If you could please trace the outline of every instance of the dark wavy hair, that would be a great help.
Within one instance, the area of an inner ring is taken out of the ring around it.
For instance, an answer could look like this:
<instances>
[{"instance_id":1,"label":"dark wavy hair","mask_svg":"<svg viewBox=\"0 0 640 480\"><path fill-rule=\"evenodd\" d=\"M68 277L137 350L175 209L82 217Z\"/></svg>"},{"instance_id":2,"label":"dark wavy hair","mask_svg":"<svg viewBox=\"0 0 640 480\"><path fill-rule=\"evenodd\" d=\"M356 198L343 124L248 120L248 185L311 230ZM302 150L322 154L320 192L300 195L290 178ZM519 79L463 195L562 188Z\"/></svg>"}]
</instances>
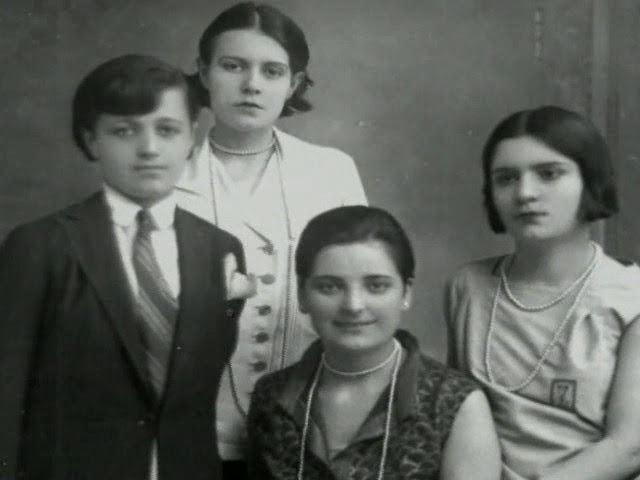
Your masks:
<instances>
[{"instance_id":1,"label":"dark wavy hair","mask_svg":"<svg viewBox=\"0 0 640 480\"><path fill-rule=\"evenodd\" d=\"M301 287L311 274L317 256L324 248L335 245L340 245L373 241L379 241L384 245L393 261L405 285L415 277L415 259L413 250L410 240L399 222L388 212L379 208L367 206L344 206L329 210L314 217L307 225L301 234L295 257L296 273Z\"/></svg>"},{"instance_id":2,"label":"dark wavy hair","mask_svg":"<svg viewBox=\"0 0 640 480\"><path fill-rule=\"evenodd\" d=\"M290 98L286 101L280 116L284 117L293 115L294 113L310 111L312 107L311 103L305 98L305 92L314 84L307 71L310 56L309 49L304 33L300 27L289 17L276 8L266 4L251 2L243 2L230 7L215 18L204 31L199 42L199 60L207 66L211 61L215 47L215 40L221 34L227 31L233 30L254 29L271 38L281 45L288 55L292 74L302 73L302 79ZM206 107L210 105L209 91L202 85L199 74L195 73L188 76L190 82L199 95L200 104Z\"/></svg>"},{"instance_id":3,"label":"dark wavy hair","mask_svg":"<svg viewBox=\"0 0 640 480\"><path fill-rule=\"evenodd\" d=\"M187 111L191 120L195 122L200 109L197 94L190 86L183 72L179 69L152 56L130 54L114 58L93 69L80 83L75 92L72 103L72 133L74 142L90 162L95 160L85 142L85 134L94 130L96 123L101 114L122 115L146 115L157 108L161 94L167 89L178 88L184 92Z\"/></svg>"},{"instance_id":4,"label":"dark wavy hair","mask_svg":"<svg viewBox=\"0 0 640 480\"><path fill-rule=\"evenodd\" d=\"M482 153L484 203L489 223L495 233L505 233L505 227L494 204L491 177L491 169L497 147L503 140L526 136L530 136L541 142L551 149L571 159L578 165L584 185L578 216L581 221L590 222L609 217L618 212L618 200L614 172L606 142L595 126L587 119L575 112L556 106L543 106L538 108L519 111L508 116L499 123L490 134Z\"/></svg>"}]
</instances>

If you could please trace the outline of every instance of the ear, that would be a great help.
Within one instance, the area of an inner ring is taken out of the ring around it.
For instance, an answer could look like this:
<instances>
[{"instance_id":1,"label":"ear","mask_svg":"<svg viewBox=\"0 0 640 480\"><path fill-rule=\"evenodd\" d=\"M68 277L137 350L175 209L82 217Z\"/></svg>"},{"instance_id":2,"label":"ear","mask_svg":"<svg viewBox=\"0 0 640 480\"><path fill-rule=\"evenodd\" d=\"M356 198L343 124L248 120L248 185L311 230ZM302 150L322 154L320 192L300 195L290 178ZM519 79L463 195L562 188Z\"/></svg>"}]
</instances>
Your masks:
<instances>
[{"instance_id":1,"label":"ear","mask_svg":"<svg viewBox=\"0 0 640 480\"><path fill-rule=\"evenodd\" d=\"M208 76L209 64L207 64L200 58L198 58L197 61L198 72L200 80L201 85L207 90L208 90Z\"/></svg>"},{"instance_id":2,"label":"ear","mask_svg":"<svg viewBox=\"0 0 640 480\"><path fill-rule=\"evenodd\" d=\"M292 75L291 79L290 86L287 93L287 100L291 98L291 97L303 81L304 81L305 77L305 73L301 71L296 73Z\"/></svg>"},{"instance_id":3,"label":"ear","mask_svg":"<svg viewBox=\"0 0 640 480\"><path fill-rule=\"evenodd\" d=\"M96 140L94 132L87 130L83 130L82 135L84 144L90 153L94 160L98 160L99 157L97 153L98 149L97 150Z\"/></svg>"},{"instance_id":4,"label":"ear","mask_svg":"<svg viewBox=\"0 0 640 480\"><path fill-rule=\"evenodd\" d=\"M405 285L403 297L402 310L404 311L408 310L411 306L412 302L413 282L413 279L408 279L410 280L407 280Z\"/></svg>"}]
</instances>

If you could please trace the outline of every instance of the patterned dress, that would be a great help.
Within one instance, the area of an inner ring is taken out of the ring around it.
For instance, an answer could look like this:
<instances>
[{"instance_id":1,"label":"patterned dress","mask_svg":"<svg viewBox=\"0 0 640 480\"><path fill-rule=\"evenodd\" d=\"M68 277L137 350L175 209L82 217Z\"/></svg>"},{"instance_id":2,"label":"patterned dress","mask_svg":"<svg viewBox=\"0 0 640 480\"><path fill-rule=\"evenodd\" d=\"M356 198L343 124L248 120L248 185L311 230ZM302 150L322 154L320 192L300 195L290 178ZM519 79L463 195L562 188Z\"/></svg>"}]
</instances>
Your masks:
<instances>
[{"instance_id":1,"label":"patterned dress","mask_svg":"<svg viewBox=\"0 0 640 480\"><path fill-rule=\"evenodd\" d=\"M384 478L402 480L426 480L438 478L443 449L457 412L468 395L478 387L461 374L420 353L416 339L405 331L398 331L396 335L407 355L400 369L397 382ZM322 352L320 343L316 342L307 351L299 362L285 369L266 376L259 381L253 395L249 417L249 478L288 480L297 478L302 430L307 394ZM351 443L328 462L308 447L305 453L304 480L364 480L377 478L381 455L389 387L382 394ZM319 427L311 420L310 435Z\"/></svg>"}]
</instances>

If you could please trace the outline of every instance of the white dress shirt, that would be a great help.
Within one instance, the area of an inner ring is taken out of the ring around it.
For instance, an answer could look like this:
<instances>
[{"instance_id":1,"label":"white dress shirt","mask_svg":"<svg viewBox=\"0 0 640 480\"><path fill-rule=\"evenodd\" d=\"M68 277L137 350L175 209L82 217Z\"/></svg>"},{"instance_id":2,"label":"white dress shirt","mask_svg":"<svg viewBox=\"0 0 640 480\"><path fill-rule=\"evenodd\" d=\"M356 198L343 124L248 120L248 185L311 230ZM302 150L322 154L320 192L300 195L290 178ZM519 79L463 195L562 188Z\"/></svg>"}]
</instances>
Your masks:
<instances>
[{"instance_id":1,"label":"white dress shirt","mask_svg":"<svg viewBox=\"0 0 640 480\"><path fill-rule=\"evenodd\" d=\"M157 228L150 233L151 242L159 268L173 296L177 299L180 293L180 281L177 240L174 225L176 202L175 194L172 194L148 208ZM132 260L134 242L137 232L137 222L136 217L142 207L105 184L104 188L107 205L110 209L113 230L115 235L121 260L125 270L133 298L137 297L139 287ZM157 448L154 440L150 461L150 480L157 480Z\"/></svg>"}]
</instances>

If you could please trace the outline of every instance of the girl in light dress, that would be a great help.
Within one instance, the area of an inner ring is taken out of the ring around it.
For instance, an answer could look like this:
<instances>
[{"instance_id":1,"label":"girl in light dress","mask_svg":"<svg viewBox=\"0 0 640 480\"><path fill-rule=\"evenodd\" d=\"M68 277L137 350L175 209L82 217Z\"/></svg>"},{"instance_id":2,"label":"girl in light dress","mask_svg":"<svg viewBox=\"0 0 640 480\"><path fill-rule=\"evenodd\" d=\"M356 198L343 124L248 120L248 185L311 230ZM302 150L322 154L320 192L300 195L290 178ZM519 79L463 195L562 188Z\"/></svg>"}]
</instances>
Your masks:
<instances>
[{"instance_id":1,"label":"girl in light dress","mask_svg":"<svg viewBox=\"0 0 640 480\"><path fill-rule=\"evenodd\" d=\"M497 233L507 232L516 245L512 254L482 260L463 267L449 283L447 297L447 318L450 334L449 363L482 384L489 398L503 454L503 479L609 480L634 478L640 471L640 321L640 270L636 265L610 258L590 237L590 227L595 220L606 218L618 211L614 176L605 141L593 125L580 115L553 105L514 113L499 123L490 135L483 152L484 200L490 226Z\"/></svg>"},{"instance_id":2,"label":"girl in light dress","mask_svg":"<svg viewBox=\"0 0 640 480\"><path fill-rule=\"evenodd\" d=\"M293 268L293 255L300 231L313 216L336 206L367 203L353 159L338 149L310 144L275 127L278 118L310 111L312 107L305 94L313 83L308 73L309 47L303 31L291 18L269 5L247 2L237 4L220 13L207 27L200 38L198 53L198 72L191 76L192 83L200 92L202 104L213 112L215 123L204 142L195 151L177 188L178 202L181 207L234 234L243 244L249 274L254 278L255 293L247 302L240 319L237 349L221 382L217 406L218 445L228 479L239 480L245 476L246 415L255 382L266 373L293 364L316 336L307 316L299 313L295 294L296 284Z\"/></svg>"}]
</instances>

